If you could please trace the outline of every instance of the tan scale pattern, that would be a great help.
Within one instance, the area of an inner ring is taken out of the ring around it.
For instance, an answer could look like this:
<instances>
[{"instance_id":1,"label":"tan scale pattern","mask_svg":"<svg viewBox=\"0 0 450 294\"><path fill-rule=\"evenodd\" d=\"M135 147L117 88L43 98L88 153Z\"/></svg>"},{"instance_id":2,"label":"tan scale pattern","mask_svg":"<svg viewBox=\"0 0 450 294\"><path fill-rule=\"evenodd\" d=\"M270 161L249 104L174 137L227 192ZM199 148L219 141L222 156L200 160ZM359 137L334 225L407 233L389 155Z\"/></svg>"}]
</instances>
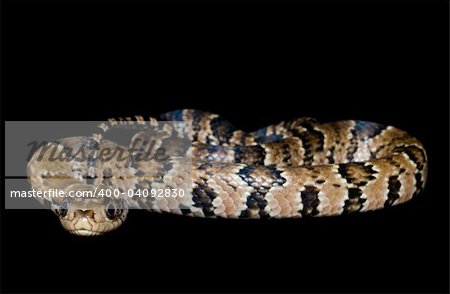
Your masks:
<instances>
[{"instance_id":1,"label":"tan scale pattern","mask_svg":"<svg viewBox=\"0 0 450 294\"><path fill-rule=\"evenodd\" d=\"M309 118L304 118L272 125L266 128L264 136L280 135L280 141L257 144L261 137L235 129L229 134L221 133L222 138L228 138L224 143L215 137L215 132L227 132L223 128L215 131L211 122L219 115L185 109L182 113L183 125L182 129L189 138L196 138L191 149L194 161L190 163L182 158L172 158L169 172L162 164L153 162L126 167L116 162L97 163L89 169L84 162L76 166L69 163L59 163L49 162L47 153L42 161L38 161L35 153L28 167L30 181L35 189L51 188L65 186L88 190L105 184L105 178L109 171L114 171L109 180L111 188L129 189L138 188L179 188L189 192L184 198L160 198L149 201L149 208L154 211L201 217L247 218L288 218L310 216L329 216L352 212L376 210L408 201L425 186L427 174L427 160L425 150L420 142L405 132L390 126L386 127L371 123L354 121L343 121L320 124ZM109 231L119 226L125 219L127 210L112 221L105 218L105 204L93 201L87 213L69 208L66 216L58 212L63 226L72 232L84 235L93 235ZM60 140L60 146L73 146L85 144L87 137L73 137ZM121 124L133 124L131 117L123 120L111 120L109 125L105 124L99 127L105 132ZM96 177L93 184L87 184L82 177L93 171ZM101 134L94 137L103 146L116 144L103 139ZM306 157L312 158L311 166L304 166ZM220 145L227 148L210 148L204 144ZM135 117L137 123L142 123L143 117ZM166 129L167 135L174 130ZM56 208L61 203L52 203ZM316 150L315 154L308 154L312 150ZM156 125L156 119L150 119Z\"/></svg>"}]
</instances>

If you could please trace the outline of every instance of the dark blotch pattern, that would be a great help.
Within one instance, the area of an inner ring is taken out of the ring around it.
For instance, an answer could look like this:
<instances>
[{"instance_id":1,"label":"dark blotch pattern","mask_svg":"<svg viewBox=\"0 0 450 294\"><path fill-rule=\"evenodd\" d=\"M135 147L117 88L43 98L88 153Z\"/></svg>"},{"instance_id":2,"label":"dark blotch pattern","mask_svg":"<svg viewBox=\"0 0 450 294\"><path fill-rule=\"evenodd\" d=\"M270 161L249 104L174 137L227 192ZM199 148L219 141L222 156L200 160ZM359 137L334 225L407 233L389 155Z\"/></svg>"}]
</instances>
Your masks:
<instances>
[{"instance_id":1,"label":"dark blotch pattern","mask_svg":"<svg viewBox=\"0 0 450 294\"><path fill-rule=\"evenodd\" d=\"M191 215L192 213L191 209L187 206L183 204L181 204L180 203L179 208L181 211L182 215Z\"/></svg>"},{"instance_id":2,"label":"dark blotch pattern","mask_svg":"<svg viewBox=\"0 0 450 294\"><path fill-rule=\"evenodd\" d=\"M416 184L416 190L414 194L415 195L422 191L424 184L424 180L425 180L422 176L421 172L422 172L425 166L426 162L426 156L424 150L416 146L412 145L413 146L400 146L396 147L393 151L395 152L404 153L408 156L411 161L413 161L417 168L417 170L415 174Z\"/></svg>"},{"instance_id":3,"label":"dark blotch pattern","mask_svg":"<svg viewBox=\"0 0 450 294\"><path fill-rule=\"evenodd\" d=\"M253 165L248 165L240 170L238 173L241 178L250 186L256 190L252 194L247 197L247 209L242 212L240 216L243 218L251 216L251 210L259 209L259 216L262 218L268 218L269 214L263 209L267 206L267 202L264 197L267 193L271 187L283 185L287 180L281 176L281 172L274 167L264 167ZM262 170L268 172L273 181L271 186L267 186L262 183L257 182L256 179L258 176L256 172L257 168L260 175Z\"/></svg>"},{"instance_id":4,"label":"dark blotch pattern","mask_svg":"<svg viewBox=\"0 0 450 294\"><path fill-rule=\"evenodd\" d=\"M204 113L195 110L193 111L192 112L192 126L193 136L192 140L195 142L196 141L198 141L198 133L202 130L201 125L200 123L204 114ZM206 142L200 142L203 143L208 143Z\"/></svg>"},{"instance_id":5,"label":"dark blotch pattern","mask_svg":"<svg viewBox=\"0 0 450 294\"><path fill-rule=\"evenodd\" d=\"M349 188L348 191L348 195L349 199L345 200L345 202L343 214L346 214L360 211L362 208L365 201L366 203L366 199L364 199L360 198L363 192L360 188Z\"/></svg>"},{"instance_id":6,"label":"dark blotch pattern","mask_svg":"<svg viewBox=\"0 0 450 294\"><path fill-rule=\"evenodd\" d=\"M396 152L403 153L407 154L410 159L416 164L418 171L422 171L424 167L426 162L426 158L424 150L416 146L400 146L395 148L393 151Z\"/></svg>"},{"instance_id":7,"label":"dark blotch pattern","mask_svg":"<svg viewBox=\"0 0 450 294\"><path fill-rule=\"evenodd\" d=\"M305 186L303 191L301 191L301 196L303 207L301 211L302 216L314 216L318 214L319 212L317 208L320 203L320 201L318 198L318 194L320 191L317 187L311 186Z\"/></svg>"},{"instance_id":8,"label":"dark blotch pattern","mask_svg":"<svg viewBox=\"0 0 450 294\"><path fill-rule=\"evenodd\" d=\"M302 145L305 150L304 163L306 165L312 164L313 160L315 154L323 151L324 143L325 138L323 133L319 131L315 130L310 126L306 125L305 127L307 131L300 132L296 129L292 130L292 135L299 138L302 142Z\"/></svg>"},{"instance_id":9,"label":"dark blotch pattern","mask_svg":"<svg viewBox=\"0 0 450 294\"><path fill-rule=\"evenodd\" d=\"M266 193L255 192L253 193L247 197L247 203L246 201L247 209L243 211L242 210L241 216L239 216L245 218L250 216L250 210L254 210L255 209L259 210L259 214L261 218L264 218L269 216L264 210L267 204L267 202L264 198Z\"/></svg>"},{"instance_id":10,"label":"dark blotch pattern","mask_svg":"<svg viewBox=\"0 0 450 294\"><path fill-rule=\"evenodd\" d=\"M229 141L233 135L233 133L236 129L235 128L232 124L225 120L219 117L213 118L210 122L211 129L213 133L213 137L217 139L220 143L229 143Z\"/></svg>"},{"instance_id":11,"label":"dark blotch pattern","mask_svg":"<svg viewBox=\"0 0 450 294\"><path fill-rule=\"evenodd\" d=\"M401 187L401 183L398 179L398 176L390 176L388 182L388 189L389 191L387 197L388 195L388 198L384 204L385 208L387 206L392 206L399 197L399 191Z\"/></svg>"},{"instance_id":12,"label":"dark blotch pattern","mask_svg":"<svg viewBox=\"0 0 450 294\"><path fill-rule=\"evenodd\" d=\"M362 186L366 185L368 181L375 179L375 176L378 172L374 170L372 165L367 165L367 166L363 163L352 163L348 164L340 164L338 168L339 174L349 183L354 184L358 186Z\"/></svg>"},{"instance_id":13,"label":"dark blotch pattern","mask_svg":"<svg viewBox=\"0 0 450 294\"><path fill-rule=\"evenodd\" d=\"M281 147L283 151L282 152L283 156L284 155L283 161L285 164L289 164L291 160L291 147L289 143L283 142Z\"/></svg>"},{"instance_id":14,"label":"dark blotch pattern","mask_svg":"<svg viewBox=\"0 0 450 294\"><path fill-rule=\"evenodd\" d=\"M212 203L213 199L217 197L217 195L213 190L213 189L204 184L198 184L196 185L198 186L193 189L193 195L192 199L195 207L202 208L203 213L207 217L214 216L214 207Z\"/></svg>"},{"instance_id":15,"label":"dark blotch pattern","mask_svg":"<svg viewBox=\"0 0 450 294\"><path fill-rule=\"evenodd\" d=\"M344 214L360 211L366 201L366 199L359 198L363 193L361 188L365 186L371 180L375 179L375 175L378 172L374 170L372 165L366 165L363 163L350 163L348 164L340 164L338 170L339 174L350 184L357 186L348 189L348 198L345 202L343 210Z\"/></svg>"},{"instance_id":16,"label":"dark blotch pattern","mask_svg":"<svg viewBox=\"0 0 450 294\"><path fill-rule=\"evenodd\" d=\"M258 145L256 146L238 146L234 148L235 160L236 163L255 164L260 165L264 165L264 162L266 154L264 148Z\"/></svg>"}]
</instances>

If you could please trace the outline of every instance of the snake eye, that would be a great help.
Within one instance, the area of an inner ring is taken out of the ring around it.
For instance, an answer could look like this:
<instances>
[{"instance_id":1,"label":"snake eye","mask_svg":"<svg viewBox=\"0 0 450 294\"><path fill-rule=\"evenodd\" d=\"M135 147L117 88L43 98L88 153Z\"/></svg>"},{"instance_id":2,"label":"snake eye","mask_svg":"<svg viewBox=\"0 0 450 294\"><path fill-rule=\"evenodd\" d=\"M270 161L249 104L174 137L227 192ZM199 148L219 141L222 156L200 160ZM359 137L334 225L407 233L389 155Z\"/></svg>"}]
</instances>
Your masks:
<instances>
[{"instance_id":1,"label":"snake eye","mask_svg":"<svg viewBox=\"0 0 450 294\"><path fill-rule=\"evenodd\" d=\"M119 202L110 201L106 207L105 211L106 215L109 219L113 220L118 217L123 213L123 205L122 200L118 201Z\"/></svg>"},{"instance_id":2,"label":"snake eye","mask_svg":"<svg viewBox=\"0 0 450 294\"><path fill-rule=\"evenodd\" d=\"M111 201L110 201L107 206L106 209L106 216L110 219L114 219L116 214L116 209L113 202Z\"/></svg>"},{"instance_id":3,"label":"snake eye","mask_svg":"<svg viewBox=\"0 0 450 294\"><path fill-rule=\"evenodd\" d=\"M65 199L61 204L57 210L58 215L62 217L64 217L66 216L68 211L69 203L67 199Z\"/></svg>"}]
</instances>

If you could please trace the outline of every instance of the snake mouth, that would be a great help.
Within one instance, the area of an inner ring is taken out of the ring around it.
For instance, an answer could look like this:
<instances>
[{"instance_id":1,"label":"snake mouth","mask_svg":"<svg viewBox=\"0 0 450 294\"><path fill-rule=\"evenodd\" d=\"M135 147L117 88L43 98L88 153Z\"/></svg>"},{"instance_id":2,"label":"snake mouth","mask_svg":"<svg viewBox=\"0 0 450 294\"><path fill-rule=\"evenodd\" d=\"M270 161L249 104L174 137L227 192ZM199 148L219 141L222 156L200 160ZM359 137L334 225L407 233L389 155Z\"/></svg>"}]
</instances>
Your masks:
<instances>
[{"instance_id":1,"label":"snake mouth","mask_svg":"<svg viewBox=\"0 0 450 294\"><path fill-rule=\"evenodd\" d=\"M89 230L83 229L78 229L74 230L70 230L69 232L72 234L80 236L97 236L102 235L102 233Z\"/></svg>"}]
</instances>

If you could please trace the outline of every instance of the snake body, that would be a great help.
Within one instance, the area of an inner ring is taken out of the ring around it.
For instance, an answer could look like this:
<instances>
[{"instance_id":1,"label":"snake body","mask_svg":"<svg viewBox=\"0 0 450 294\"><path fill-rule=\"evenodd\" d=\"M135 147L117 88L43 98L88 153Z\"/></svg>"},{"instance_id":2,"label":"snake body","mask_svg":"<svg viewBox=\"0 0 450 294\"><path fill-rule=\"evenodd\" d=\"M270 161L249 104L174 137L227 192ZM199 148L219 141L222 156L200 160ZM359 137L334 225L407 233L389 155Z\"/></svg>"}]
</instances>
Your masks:
<instances>
[{"instance_id":1,"label":"snake body","mask_svg":"<svg viewBox=\"0 0 450 294\"><path fill-rule=\"evenodd\" d=\"M93 190L97 187L126 189L179 188L188 191L184 197L156 198L144 204L148 210L201 217L244 218L290 218L316 216L328 216L370 211L406 202L423 190L427 175L427 158L425 149L419 141L400 129L371 122L350 120L325 123L320 123L311 118L301 118L283 122L249 133L234 128L232 124L216 114L197 110L185 109L162 114L159 119L180 122L177 128L168 130L158 139L160 143L173 138L174 133L185 135L193 144L185 152L192 156L192 162L187 163L183 156L175 156L164 163L134 162L127 166L119 162L102 162L93 157L81 162L56 162L48 160L49 155L41 150L36 151L28 166L29 178L34 189ZM138 200L128 198L115 200L95 198L87 201L76 199L57 200L49 199L63 226L72 233L83 235L97 235L117 228L126 218L129 206L137 205ZM68 146L97 151L109 146L118 146L115 142L105 139L105 134L112 129L141 123L144 119L138 116L134 119L113 120L100 126L102 131L90 137L75 137L65 138L49 143L61 149ZM145 131L140 131L133 139L145 137ZM183 179L193 179L188 186ZM125 152L132 152L128 145ZM150 123L157 120L150 118Z\"/></svg>"}]
</instances>

